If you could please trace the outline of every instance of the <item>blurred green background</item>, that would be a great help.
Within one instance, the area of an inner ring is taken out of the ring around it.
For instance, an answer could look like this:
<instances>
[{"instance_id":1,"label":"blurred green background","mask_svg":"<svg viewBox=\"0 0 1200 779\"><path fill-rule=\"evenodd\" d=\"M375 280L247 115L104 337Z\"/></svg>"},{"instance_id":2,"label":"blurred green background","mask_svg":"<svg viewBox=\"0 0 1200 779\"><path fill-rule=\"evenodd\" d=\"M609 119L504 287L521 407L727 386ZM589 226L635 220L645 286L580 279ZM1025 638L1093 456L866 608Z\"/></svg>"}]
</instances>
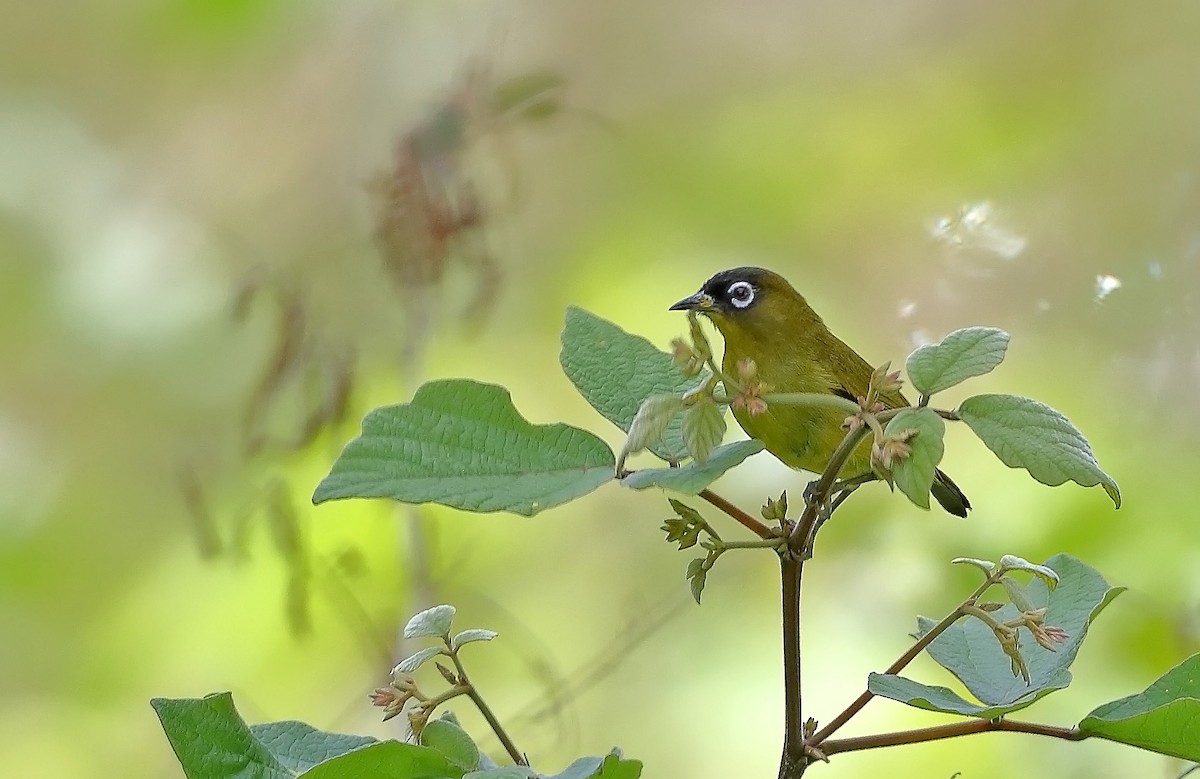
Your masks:
<instances>
[{"instance_id":1,"label":"blurred green background","mask_svg":"<svg viewBox=\"0 0 1200 779\"><path fill-rule=\"evenodd\" d=\"M1082 428L1126 497L1118 513L1100 489L1046 488L1001 465L963 429L950 431L946 466L977 506L968 522L921 512L877 487L862 491L824 532L805 587L806 713L827 721L906 646L917 613L940 616L974 586L974 573L950 568L950 557L1074 553L1129 590L1099 619L1075 666L1076 684L1033 708L1029 718L1071 725L1098 703L1137 691L1200 646L1200 554L1195 513L1200 262L1200 6L1181 0L1144 5L1116 2L683 3L237 2L111 0L92 4L9 4L0 35L0 753L6 776L180 776L147 699L231 689L247 720L302 719L324 729L402 738L401 718L381 725L365 694L386 680L406 615L437 601L457 604L459 626L497 629L500 640L467 652L468 667L519 745L547 770L618 744L653 776L775 776L782 733L776 566L765 555L728 555L710 577L703 608L691 604L682 575L689 556L661 542L666 500L613 487L531 519L354 501L311 507L308 496L369 407L406 400L423 379L464 375L507 385L529 419L586 425L617 446L621 436L576 395L556 364L563 308L579 304L665 346L686 326L665 308L725 266L763 264L788 275L837 332L873 362L902 359L914 345L963 325L998 325L1014 334L1007 363L964 390L1026 393L1059 408ZM840 776L1008 776L1014 768L1060 776L1177 776L1178 762L1112 744L994 735L842 756L820 772ZM806 480L761 454L717 488L746 507ZM508 78L538 71L563 81L555 99L522 111L492 99ZM941 717L874 701L844 734L935 724ZM949 682L927 661L912 668L924 681Z\"/></svg>"}]
</instances>

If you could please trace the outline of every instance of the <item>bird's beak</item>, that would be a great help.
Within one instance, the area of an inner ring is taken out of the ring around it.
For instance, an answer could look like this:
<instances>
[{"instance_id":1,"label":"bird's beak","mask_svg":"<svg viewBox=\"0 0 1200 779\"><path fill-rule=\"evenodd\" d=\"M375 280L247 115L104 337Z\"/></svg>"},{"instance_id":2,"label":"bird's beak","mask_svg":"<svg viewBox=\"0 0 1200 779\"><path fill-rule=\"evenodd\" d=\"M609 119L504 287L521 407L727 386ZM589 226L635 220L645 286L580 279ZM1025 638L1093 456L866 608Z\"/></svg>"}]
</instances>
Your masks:
<instances>
[{"instance_id":1,"label":"bird's beak","mask_svg":"<svg viewBox=\"0 0 1200 779\"><path fill-rule=\"evenodd\" d=\"M713 308L714 300L711 295L700 291L670 306L669 310L694 310L702 312L708 311Z\"/></svg>"}]
</instances>

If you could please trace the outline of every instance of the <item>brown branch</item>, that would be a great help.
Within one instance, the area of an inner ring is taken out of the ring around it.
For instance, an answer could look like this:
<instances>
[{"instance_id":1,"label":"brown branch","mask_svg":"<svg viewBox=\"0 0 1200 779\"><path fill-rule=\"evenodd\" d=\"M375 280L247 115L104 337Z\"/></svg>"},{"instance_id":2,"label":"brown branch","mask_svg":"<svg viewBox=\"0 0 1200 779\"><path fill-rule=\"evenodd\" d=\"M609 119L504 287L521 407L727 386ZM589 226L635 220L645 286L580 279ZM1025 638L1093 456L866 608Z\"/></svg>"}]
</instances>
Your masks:
<instances>
[{"instance_id":1,"label":"brown branch","mask_svg":"<svg viewBox=\"0 0 1200 779\"><path fill-rule=\"evenodd\" d=\"M1090 734L1084 733L1076 729L1037 724L999 718L993 720L973 719L940 726L829 741L820 747L820 752L825 756L846 752L923 742L979 733L1002 731L1027 733L1071 741L1079 741L1089 738Z\"/></svg>"},{"instance_id":2,"label":"brown branch","mask_svg":"<svg viewBox=\"0 0 1200 779\"><path fill-rule=\"evenodd\" d=\"M785 695L785 735L779 777L783 779L801 775L806 762L802 707L800 594L803 559L785 552L781 558L782 628L783 638L783 664Z\"/></svg>"},{"instance_id":3,"label":"brown branch","mask_svg":"<svg viewBox=\"0 0 1200 779\"><path fill-rule=\"evenodd\" d=\"M719 509L762 539L766 540L778 537L778 534L752 516L709 489L704 489L697 495Z\"/></svg>"},{"instance_id":4,"label":"brown branch","mask_svg":"<svg viewBox=\"0 0 1200 779\"><path fill-rule=\"evenodd\" d=\"M785 708L785 736L778 779L799 779L810 761L805 735L802 704L800 604L803 561L822 508L828 500L840 473L849 457L869 430L864 425L848 432L830 459L821 477L806 493L805 509L789 535L787 547L781 548L781 606L782 610Z\"/></svg>"},{"instance_id":5,"label":"brown branch","mask_svg":"<svg viewBox=\"0 0 1200 779\"><path fill-rule=\"evenodd\" d=\"M807 500L805 509L789 537L789 546L794 552L801 553L809 546L811 534L820 514L820 510L828 498L844 465L858 445L870 430L865 424L855 430L848 432L831 457L822 475L810 488L811 492L806 495Z\"/></svg>"}]
</instances>

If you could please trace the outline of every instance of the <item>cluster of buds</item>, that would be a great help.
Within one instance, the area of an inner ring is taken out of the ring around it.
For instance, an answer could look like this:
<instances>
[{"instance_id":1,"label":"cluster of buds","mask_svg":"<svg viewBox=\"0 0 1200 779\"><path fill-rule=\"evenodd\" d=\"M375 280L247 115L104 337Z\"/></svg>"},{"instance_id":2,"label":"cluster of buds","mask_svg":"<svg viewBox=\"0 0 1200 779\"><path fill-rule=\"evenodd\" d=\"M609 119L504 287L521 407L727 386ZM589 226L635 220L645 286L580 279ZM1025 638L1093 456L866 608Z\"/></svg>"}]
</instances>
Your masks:
<instances>
[{"instance_id":1,"label":"cluster of buds","mask_svg":"<svg viewBox=\"0 0 1200 779\"><path fill-rule=\"evenodd\" d=\"M1001 604L981 604L966 612L980 619L991 629L1005 655L1010 658L1013 674L1021 676L1027 684L1031 681L1030 673L1019 646L1019 629L1025 627L1043 649L1053 652L1070 637L1061 627L1045 625L1046 608L1024 610L1012 619L1000 621L991 616L988 612L998 609Z\"/></svg>"},{"instance_id":2,"label":"cluster of buds","mask_svg":"<svg viewBox=\"0 0 1200 779\"><path fill-rule=\"evenodd\" d=\"M769 393L773 389L770 385L757 379L757 365L753 359L746 358L738 361L736 367L739 392L732 402L733 408L745 408L752 416L756 416L767 411L767 402L763 396Z\"/></svg>"},{"instance_id":3,"label":"cluster of buds","mask_svg":"<svg viewBox=\"0 0 1200 779\"><path fill-rule=\"evenodd\" d=\"M879 413L887 406L880 397L898 393L903 384L900 375L900 371L890 371L890 360L874 370L870 380L866 397L859 399L860 405L866 413Z\"/></svg>"},{"instance_id":4,"label":"cluster of buds","mask_svg":"<svg viewBox=\"0 0 1200 779\"><path fill-rule=\"evenodd\" d=\"M1069 636L1061 627L1046 625L1044 621L1047 608L1042 608L1022 613L1016 618L1005 623L1015 627L1026 627L1039 645L1049 651L1056 651L1057 647L1066 642Z\"/></svg>"},{"instance_id":5,"label":"cluster of buds","mask_svg":"<svg viewBox=\"0 0 1200 779\"><path fill-rule=\"evenodd\" d=\"M786 491L783 491L778 499L774 499L768 498L766 503L760 508L761 516L768 522L777 522L781 525L786 521L787 517L788 504Z\"/></svg>"},{"instance_id":6,"label":"cluster of buds","mask_svg":"<svg viewBox=\"0 0 1200 779\"><path fill-rule=\"evenodd\" d=\"M877 436L872 445L871 456L872 469L885 480L890 482L888 475L896 464L910 455L912 447L909 441L920 432L913 428L907 428L894 434L881 436Z\"/></svg>"},{"instance_id":7,"label":"cluster of buds","mask_svg":"<svg viewBox=\"0 0 1200 779\"><path fill-rule=\"evenodd\" d=\"M411 674L394 669L391 684L387 687L377 688L369 697L373 705L384 709L384 722L400 714L409 700L414 699L422 703L428 700L418 689L414 678ZM413 732L419 732L415 726ZM412 712L409 716L411 723L412 717Z\"/></svg>"},{"instance_id":8,"label":"cluster of buds","mask_svg":"<svg viewBox=\"0 0 1200 779\"><path fill-rule=\"evenodd\" d=\"M678 543L680 550L687 549L697 544L700 532L707 528L707 524L695 509L671 497L669 501L677 516L666 520L660 529L666 533L666 539L668 543Z\"/></svg>"}]
</instances>

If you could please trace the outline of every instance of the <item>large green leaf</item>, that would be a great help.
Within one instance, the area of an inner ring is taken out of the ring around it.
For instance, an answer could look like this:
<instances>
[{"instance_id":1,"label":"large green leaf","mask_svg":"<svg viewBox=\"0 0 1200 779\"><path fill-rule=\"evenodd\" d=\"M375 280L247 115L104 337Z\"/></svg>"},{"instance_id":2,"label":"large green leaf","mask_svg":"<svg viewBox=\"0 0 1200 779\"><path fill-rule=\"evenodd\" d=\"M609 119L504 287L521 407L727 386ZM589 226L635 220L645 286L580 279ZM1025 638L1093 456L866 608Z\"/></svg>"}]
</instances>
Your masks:
<instances>
[{"instance_id":1,"label":"large green leaf","mask_svg":"<svg viewBox=\"0 0 1200 779\"><path fill-rule=\"evenodd\" d=\"M377 743L376 739L370 737L322 732L305 723L297 721L285 721L250 725L250 731L276 758L284 766L295 773L300 774L325 761L346 753Z\"/></svg>"},{"instance_id":2,"label":"large green leaf","mask_svg":"<svg viewBox=\"0 0 1200 779\"><path fill-rule=\"evenodd\" d=\"M260 741L236 712L230 692L212 694L201 699L173 699L155 698L151 702L187 779L293 779L294 773Z\"/></svg>"},{"instance_id":3,"label":"large green leaf","mask_svg":"<svg viewBox=\"0 0 1200 779\"><path fill-rule=\"evenodd\" d=\"M873 694L892 699L922 709L989 719L993 719L1026 707L1045 695L1069 684L1069 674L1060 684L1043 686L1026 694L1008 704L988 706L968 701L946 687L923 684L901 676L870 673L867 687Z\"/></svg>"},{"instance_id":4,"label":"large green leaf","mask_svg":"<svg viewBox=\"0 0 1200 779\"><path fill-rule=\"evenodd\" d=\"M409 503L434 502L475 512L508 511L529 516L586 494L613 478L616 458L605 443L589 432L563 424L533 425L518 414L506 388L467 380L445 380L428 383L419 388L411 403L377 409L365 416L360 436L347 445L313 496L314 502L353 497L386 497Z\"/></svg>"},{"instance_id":5,"label":"large green leaf","mask_svg":"<svg viewBox=\"0 0 1200 779\"><path fill-rule=\"evenodd\" d=\"M1043 579L1037 577L1024 589L1033 606L1046 608L1045 624L1061 628L1067 633L1068 639L1053 652L1043 649L1024 628L1019 631L1019 648L1030 674L1030 683L1013 673L1010 658L1004 654L992 630L979 619L963 617L932 642L927 650L933 659L961 680L983 706L967 702L946 688L925 685L900 677L873 676L879 694L922 708L989 718L1025 707L1044 695L1067 686L1072 679L1069 671L1091 622L1123 588L1110 586L1098 572L1070 555L1058 554L1044 564L1058 574L1059 584L1049 591ZM1009 605L991 614L1000 622L1017 616L1016 608ZM919 618L918 635L926 634L936 623L933 619Z\"/></svg>"},{"instance_id":6,"label":"large green leaf","mask_svg":"<svg viewBox=\"0 0 1200 779\"><path fill-rule=\"evenodd\" d=\"M907 430L914 430L918 433L907 442L911 448L908 456L898 461L891 470L895 485L917 506L928 510L930 506L930 489L944 451L943 439L945 427L943 420L930 408L902 409L888 424L884 432L889 435L898 435Z\"/></svg>"},{"instance_id":7,"label":"large green leaf","mask_svg":"<svg viewBox=\"0 0 1200 779\"><path fill-rule=\"evenodd\" d=\"M1115 481L1101 469L1086 438L1064 415L1040 402L1024 397L1000 394L985 394L964 400L957 413L985 444L1009 467L1026 469L1034 479L1051 486L1058 486L1070 480L1086 487L1101 484L1118 509L1122 499Z\"/></svg>"},{"instance_id":8,"label":"large green leaf","mask_svg":"<svg viewBox=\"0 0 1200 779\"><path fill-rule=\"evenodd\" d=\"M954 331L946 336L940 343L921 346L907 358L906 369L914 388L925 396L944 390L970 378L988 373L996 367L1004 358L1009 339L1009 334L996 328L972 327Z\"/></svg>"},{"instance_id":9,"label":"large green leaf","mask_svg":"<svg viewBox=\"0 0 1200 779\"><path fill-rule=\"evenodd\" d=\"M151 701L186 776L190 779L291 779L328 760L379 744L372 738L325 733L298 722L282 722L248 726L236 712L230 692L212 694L201 699L174 699L156 698Z\"/></svg>"},{"instance_id":10,"label":"large green leaf","mask_svg":"<svg viewBox=\"0 0 1200 779\"><path fill-rule=\"evenodd\" d=\"M463 770L451 764L443 754L432 748L393 741L385 741L345 754L322 763L302 775L301 779L459 779L463 774Z\"/></svg>"},{"instance_id":11,"label":"large green leaf","mask_svg":"<svg viewBox=\"0 0 1200 779\"><path fill-rule=\"evenodd\" d=\"M587 757L576 760L565 770L546 779L638 779L641 774L642 765L640 761L622 759L619 752L615 751L602 758L598 757Z\"/></svg>"},{"instance_id":12,"label":"large green leaf","mask_svg":"<svg viewBox=\"0 0 1200 779\"><path fill-rule=\"evenodd\" d=\"M569 307L566 312L565 325L561 338L560 362L565 373L583 397L602 415L627 433L644 400L653 395L681 395L697 386L701 380L686 378L673 363L669 355L659 350L645 338L628 333L612 323L578 307ZM682 434L683 417L677 414L666 427L661 439L647 447L664 460L679 461L689 456Z\"/></svg>"},{"instance_id":13,"label":"large green leaf","mask_svg":"<svg viewBox=\"0 0 1200 779\"><path fill-rule=\"evenodd\" d=\"M734 442L713 450L704 464L693 461L679 468L660 468L639 470L623 478L621 484L634 489L658 487L689 495L698 494L727 471L763 449L764 445L759 441L753 439Z\"/></svg>"},{"instance_id":14,"label":"large green leaf","mask_svg":"<svg viewBox=\"0 0 1200 779\"><path fill-rule=\"evenodd\" d=\"M1142 692L1098 707L1079 723L1079 729L1092 735L1200 763L1200 655L1194 655L1169 671Z\"/></svg>"}]
</instances>

